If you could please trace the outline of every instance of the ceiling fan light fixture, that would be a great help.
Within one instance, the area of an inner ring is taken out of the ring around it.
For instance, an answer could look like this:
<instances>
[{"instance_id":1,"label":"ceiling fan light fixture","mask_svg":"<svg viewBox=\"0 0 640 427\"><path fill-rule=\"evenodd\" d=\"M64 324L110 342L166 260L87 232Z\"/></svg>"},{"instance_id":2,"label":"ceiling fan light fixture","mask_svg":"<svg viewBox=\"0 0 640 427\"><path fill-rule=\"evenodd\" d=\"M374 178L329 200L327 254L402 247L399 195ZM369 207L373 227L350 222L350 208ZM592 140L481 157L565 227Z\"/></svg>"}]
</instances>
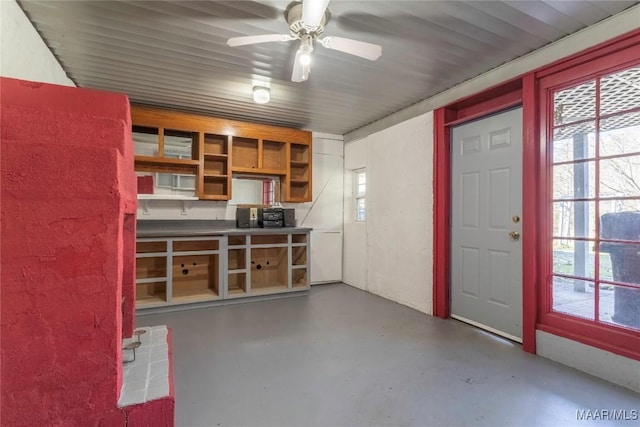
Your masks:
<instances>
[{"instance_id":1,"label":"ceiling fan light fixture","mask_svg":"<svg viewBox=\"0 0 640 427\"><path fill-rule=\"evenodd\" d=\"M254 86L253 91L253 99L255 103L260 104L266 104L271 101L270 100L270 92L269 88L258 86Z\"/></svg>"},{"instance_id":2,"label":"ceiling fan light fixture","mask_svg":"<svg viewBox=\"0 0 640 427\"><path fill-rule=\"evenodd\" d=\"M311 61L311 56L309 52L307 52L303 51L300 56L299 59L300 59L300 63L304 66L306 66L310 65Z\"/></svg>"}]
</instances>

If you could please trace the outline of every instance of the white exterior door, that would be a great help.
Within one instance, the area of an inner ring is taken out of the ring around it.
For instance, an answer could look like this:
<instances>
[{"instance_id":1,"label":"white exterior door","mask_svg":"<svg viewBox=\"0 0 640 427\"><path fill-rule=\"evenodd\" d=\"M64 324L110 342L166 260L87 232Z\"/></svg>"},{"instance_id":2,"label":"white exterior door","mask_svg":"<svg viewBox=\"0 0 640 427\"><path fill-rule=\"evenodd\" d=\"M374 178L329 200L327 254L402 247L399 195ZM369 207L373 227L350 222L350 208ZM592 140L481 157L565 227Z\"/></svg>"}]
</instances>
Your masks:
<instances>
[{"instance_id":1,"label":"white exterior door","mask_svg":"<svg viewBox=\"0 0 640 427\"><path fill-rule=\"evenodd\" d=\"M518 108L453 128L451 135L452 156L451 291L451 316L520 342L522 337L522 247L519 235L521 231L522 145L522 109Z\"/></svg>"}]
</instances>

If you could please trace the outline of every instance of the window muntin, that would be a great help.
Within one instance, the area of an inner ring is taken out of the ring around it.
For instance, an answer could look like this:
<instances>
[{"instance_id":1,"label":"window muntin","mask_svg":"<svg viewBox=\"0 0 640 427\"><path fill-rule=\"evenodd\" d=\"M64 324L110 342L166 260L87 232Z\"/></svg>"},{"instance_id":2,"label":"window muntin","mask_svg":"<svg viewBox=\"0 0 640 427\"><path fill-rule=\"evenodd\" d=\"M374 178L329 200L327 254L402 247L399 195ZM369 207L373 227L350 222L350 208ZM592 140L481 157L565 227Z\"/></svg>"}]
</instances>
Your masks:
<instances>
[{"instance_id":1,"label":"window muntin","mask_svg":"<svg viewBox=\"0 0 640 427\"><path fill-rule=\"evenodd\" d=\"M550 205L552 221L550 229L552 236L551 273L547 284L551 301L550 310L599 324L640 330L640 65L608 75L601 75L552 92L554 110L549 112L551 125L550 176L553 200Z\"/></svg>"}]
</instances>

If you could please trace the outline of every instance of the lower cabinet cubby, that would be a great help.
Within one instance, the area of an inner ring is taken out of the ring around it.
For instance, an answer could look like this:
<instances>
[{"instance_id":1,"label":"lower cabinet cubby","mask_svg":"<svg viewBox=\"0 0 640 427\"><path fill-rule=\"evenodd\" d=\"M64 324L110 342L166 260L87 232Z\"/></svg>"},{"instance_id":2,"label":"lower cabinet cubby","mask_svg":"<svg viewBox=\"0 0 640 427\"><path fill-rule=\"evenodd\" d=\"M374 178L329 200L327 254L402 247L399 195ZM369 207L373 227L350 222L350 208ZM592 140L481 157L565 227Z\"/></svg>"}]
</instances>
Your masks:
<instances>
[{"instance_id":1,"label":"lower cabinet cubby","mask_svg":"<svg viewBox=\"0 0 640 427\"><path fill-rule=\"evenodd\" d=\"M219 258L217 254L212 254L208 255L197 255L173 256L172 275L172 298L173 302L192 302L217 299L220 296L218 279L219 275Z\"/></svg>"},{"instance_id":2,"label":"lower cabinet cubby","mask_svg":"<svg viewBox=\"0 0 640 427\"><path fill-rule=\"evenodd\" d=\"M288 274L287 247L276 247L272 248L251 248L251 290L252 294L267 293L285 290L288 288Z\"/></svg>"},{"instance_id":3,"label":"lower cabinet cubby","mask_svg":"<svg viewBox=\"0 0 640 427\"><path fill-rule=\"evenodd\" d=\"M271 233L262 231L254 233L224 235L215 237L192 237L140 238L137 243L136 286L136 308L141 309L178 306L186 304L222 301L226 298L233 299L308 290L309 286L308 274L309 232L291 233L275 232Z\"/></svg>"},{"instance_id":4,"label":"lower cabinet cubby","mask_svg":"<svg viewBox=\"0 0 640 427\"><path fill-rule=\"evenodd\" d=\"M306 268L304 269L296 269L292 270L292 287L295 288L306 288L307 286L307 272Z\"/></svg>"},{"instance_id":5,"label":"lower cabinet cubby","mask_svg":"<svg viewBox=\"0 0 640 427\"><path fill-rule=\"evenodd\" d=\"M167 294L166 289L166 281L156 281L158 282L136 283L136 303L139 307L152 306L166 303L167 299L166 298Z\"/></svg>"},{"instance_id":6,"label":"lower cabinet cubby","mask_svg":"<svg viewBox=\"0 0 640 427\"><path fill-rule=\"evenodd\" d=\"M245 295L247 291L246 286L246 273L234 273L228 273L227 294L230 296L234 296Z\"/></svg>"}]
</instances>

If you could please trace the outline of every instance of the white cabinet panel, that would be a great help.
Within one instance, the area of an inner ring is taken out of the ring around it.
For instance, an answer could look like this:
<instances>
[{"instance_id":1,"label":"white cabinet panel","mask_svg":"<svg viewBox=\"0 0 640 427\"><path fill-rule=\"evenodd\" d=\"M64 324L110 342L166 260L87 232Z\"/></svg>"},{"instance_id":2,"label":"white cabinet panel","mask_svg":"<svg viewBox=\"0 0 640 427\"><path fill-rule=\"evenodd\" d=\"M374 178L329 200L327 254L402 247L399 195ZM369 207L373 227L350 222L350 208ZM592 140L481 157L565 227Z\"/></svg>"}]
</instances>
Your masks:
<instances>
[{"instance_id":1,"label":"white cabinet panel","mask_svg":"<svg viewBox=\"0 0 640 427\"><path fill-rule=\"evenodd\" d=\"M342 281L342 232L333 232L311 231L311 283L318 283L338 281Z\"/></svg>"}]
</instances>

